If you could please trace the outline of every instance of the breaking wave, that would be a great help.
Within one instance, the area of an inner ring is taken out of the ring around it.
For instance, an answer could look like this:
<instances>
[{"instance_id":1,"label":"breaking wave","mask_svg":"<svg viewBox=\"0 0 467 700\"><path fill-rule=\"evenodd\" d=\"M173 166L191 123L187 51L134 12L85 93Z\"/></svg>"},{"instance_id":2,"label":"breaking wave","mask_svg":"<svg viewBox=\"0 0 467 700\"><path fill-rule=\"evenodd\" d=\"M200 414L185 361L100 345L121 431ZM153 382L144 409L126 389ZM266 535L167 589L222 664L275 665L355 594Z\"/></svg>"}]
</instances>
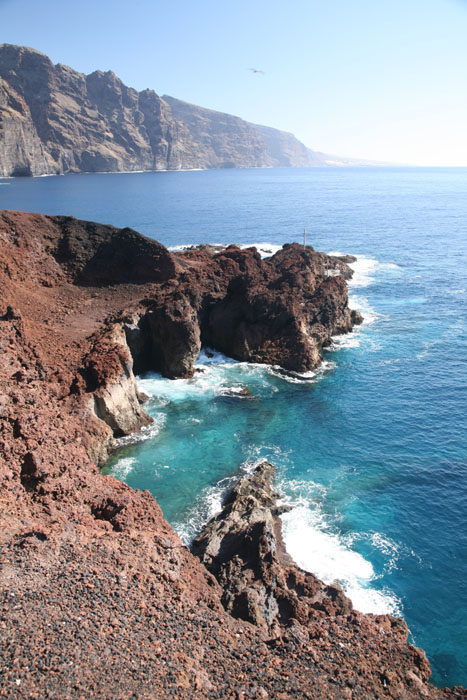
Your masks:
<instances>
[{"instance_id":1,"label":"breaking wave","mask_svg":"<svg viewBox=\"0 0 467 700\"><path fill-rule=\"evenodd\" d=\"M372 564L352 547L356 537L343 535L326 520L320 503L325 499L326 490L322 485L311 482L290 481L282 487L289 493L281 501L292 509L281 516L283 527L284 542L288 552L299 566L315 575L326 584L339 583L352 602L355 608L365 613L402 615L402 604L395 594L386 588L380 590L372 585L379 577L376 573ZM397 558L397 546L393 549L388 549L388 539L379 533L372 533L369 537L376 548L381 544L380 551L388 557L388 567L394 565L394 558Z\"/></svg>"}]
</instances>

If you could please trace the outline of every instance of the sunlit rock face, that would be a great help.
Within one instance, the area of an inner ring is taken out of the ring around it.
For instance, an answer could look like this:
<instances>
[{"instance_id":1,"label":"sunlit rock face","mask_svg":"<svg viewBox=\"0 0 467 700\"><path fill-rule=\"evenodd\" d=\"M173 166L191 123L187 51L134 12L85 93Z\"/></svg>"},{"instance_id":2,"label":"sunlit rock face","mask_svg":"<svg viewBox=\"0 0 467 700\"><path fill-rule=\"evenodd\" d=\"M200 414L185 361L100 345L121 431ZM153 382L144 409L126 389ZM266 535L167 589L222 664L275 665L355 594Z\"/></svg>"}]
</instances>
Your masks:
<instances>
[{"instance_id":1,"label":"sunlit rock face","mask_svg":"<svg viewBox=\"0 0 467 700\"><path fill-rule=\"evenodd\" d=\"M33 49L7 44L0 44L0 176L10 176L94 172L170 170L201 168L228 168L286 166L306 166L310 164L309 150L291 134L264 127L259 127L234 116L192 105L168 96L160 97L150 88L140 92L127 86L111 71L96 71L87 76L61 64L54 65L47 56Z\"/></svg>"}]
</instances>

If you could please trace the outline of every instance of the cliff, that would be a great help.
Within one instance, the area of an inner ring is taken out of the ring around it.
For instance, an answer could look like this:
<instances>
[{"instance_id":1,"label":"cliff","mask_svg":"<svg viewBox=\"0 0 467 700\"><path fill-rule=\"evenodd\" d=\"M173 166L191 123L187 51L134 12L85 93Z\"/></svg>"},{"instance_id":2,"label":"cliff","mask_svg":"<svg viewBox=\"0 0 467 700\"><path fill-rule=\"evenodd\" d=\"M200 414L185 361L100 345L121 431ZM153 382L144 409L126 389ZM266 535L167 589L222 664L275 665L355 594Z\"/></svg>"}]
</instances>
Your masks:
<instances>
[{"instance_id":1,"label":"cliff","mask_svg":"<svg viewBox=\"0 0 467 700\"><path fill-rule=\"evenodd\" d=\"M175 117L186 126L203 155L201 167L266 167L273 164L267 146L256 128L238 117L207 109L190 104L166 95L162 98L168 103Z\"/></svg>"},{"instance_id":2,"label":"cliff","mask_svg":"<svg viewBox=\"0 0 467 700\"><path fill-rule=\"evenodd\" d=\"M217 577L178 540L150 493L135 490L98 471L116 437L149 423L134 380L134 363L147 363L175 376L192 372L192 355L199 335L220 333L220 319L240 320L233 337L253 343L248 324L266 300L278 312L269 331L266 317L254 351L239 341L243 352L279 353L278 332L296 324L295 334L315 320L326 330L353 322L346 302L345 263L293 245L262 263L254 250L228 249L212 255L202 250L174 256L161 245L134 232L63 217L0 212L0 553L0 638L2 662L0 693L3 697L222 698L438 698L466 697L465 690L437 690L427 683L429 668L423 653L406 644L405 624L390 617L356 614L338 588L326 587L272 551L281 548L269 467L238 488L227 506L232 517L217 518L215 536L231 543L230 558L210 540L202 559ZM299 307L290 306L285 327L287 289L294 285L312 298L313 317L299 316ZM317 345L303 343L302 361L313 362L325 331L319 331ZM341 282L327 286L325 264L339 269ZM270 598L273 615L265 619L261 601ZM172 349L178 360L170 365ZM241 590L231 590L235 580Z\"/></svg>"},{"instance_id":3,"label":"cliff","mask_svg":"<svg viewBox=\"0 0 467 700\"><path fill-rule=\"evenodd\" d=\"M240 118L195 106L167 96L161 97L149 89L139 92L127 86L111 71L96 71L89 75L82 74L65 65L54 65L47 56L33 49L0 43L0 176L55 174L74 172L98 172L170 170L199 168L264 167L275 165L301 166L310 164L307 149L290 134L250 124Z\"/></svg>"},{"instance_id":4,"label":"cliff","mask_svg":"<svg viewBox=\"0 0 467 700\"><path fill-rule=\"evenodd\" d=\"M184 126L173 117L167 104L152 91L138 92L125 86L111 71L104 73L98 71L86 76L60 64L54 66L48 57L32 49L3 44L0 47L1 108L0 135L1 153L0 172L4 175L44 174L86 171L151 170L193 167L192 159L196 154L190 135Z\"/></svg>"},{"instance_id":5,"label":"cliff","mask_svg":"<svg viewBox=\"0 0 467 700\"><path fill-rule=\"evenodd\" d=\"M313 163L312 152L292 134L273 128L254 124L253 126L258 132L267 148L271 161L271 165L283 167L307 167L313 164L318 164L316 161Z\"/></svg>"}]
</instances>

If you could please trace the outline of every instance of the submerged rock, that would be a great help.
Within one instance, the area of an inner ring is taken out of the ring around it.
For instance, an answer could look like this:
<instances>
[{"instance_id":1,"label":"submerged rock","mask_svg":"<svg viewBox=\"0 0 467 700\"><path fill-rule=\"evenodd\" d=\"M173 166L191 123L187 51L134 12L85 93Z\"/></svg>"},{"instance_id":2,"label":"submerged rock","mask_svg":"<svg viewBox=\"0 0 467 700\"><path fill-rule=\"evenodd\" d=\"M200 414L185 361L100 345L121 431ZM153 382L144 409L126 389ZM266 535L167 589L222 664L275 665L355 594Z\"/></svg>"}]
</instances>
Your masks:
<instances>
[{"instance_id":1,"label":"submerged rock","mask_svg":"<svg viewBox=\"0 0 467 700\"><path fill-rule=\"evenodd\" d=\"M221 389L219 395L223 397L232 398L252 398L253 396L251 392L248 387L236 386L228 387Z\"/></svg>"}]
</instances>

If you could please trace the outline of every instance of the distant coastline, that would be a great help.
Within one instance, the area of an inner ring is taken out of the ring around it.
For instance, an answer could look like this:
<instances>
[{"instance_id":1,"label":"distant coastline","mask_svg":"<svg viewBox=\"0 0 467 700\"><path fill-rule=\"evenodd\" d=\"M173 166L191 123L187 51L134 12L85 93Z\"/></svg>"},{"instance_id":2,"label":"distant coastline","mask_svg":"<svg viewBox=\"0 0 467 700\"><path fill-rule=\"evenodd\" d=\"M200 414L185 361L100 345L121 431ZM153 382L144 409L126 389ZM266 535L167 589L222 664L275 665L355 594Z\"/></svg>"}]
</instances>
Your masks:
<instances>
[{"instance_id":1,"label":"distant coastline","mask_svg":"<svg viewBox=\"0 0 467 700\"><path fill-rule=\"evenodd\" d=\"M338 157L309 149L291 133L265 126L250 123L238 117L197 106L166 95L161 97L152 90L137 91L127 86L111 71L103 72L98 70L87 76L60 64L54 65L46 55L34 49L8 44L0 44L0 115L3 123L0 138L0 177L39 176L80 172L140 172L243 168L356 166L385 165L376 162ZM37 102L37 94L47 95L45 99Z\"/></svg>"}]
</instances>

